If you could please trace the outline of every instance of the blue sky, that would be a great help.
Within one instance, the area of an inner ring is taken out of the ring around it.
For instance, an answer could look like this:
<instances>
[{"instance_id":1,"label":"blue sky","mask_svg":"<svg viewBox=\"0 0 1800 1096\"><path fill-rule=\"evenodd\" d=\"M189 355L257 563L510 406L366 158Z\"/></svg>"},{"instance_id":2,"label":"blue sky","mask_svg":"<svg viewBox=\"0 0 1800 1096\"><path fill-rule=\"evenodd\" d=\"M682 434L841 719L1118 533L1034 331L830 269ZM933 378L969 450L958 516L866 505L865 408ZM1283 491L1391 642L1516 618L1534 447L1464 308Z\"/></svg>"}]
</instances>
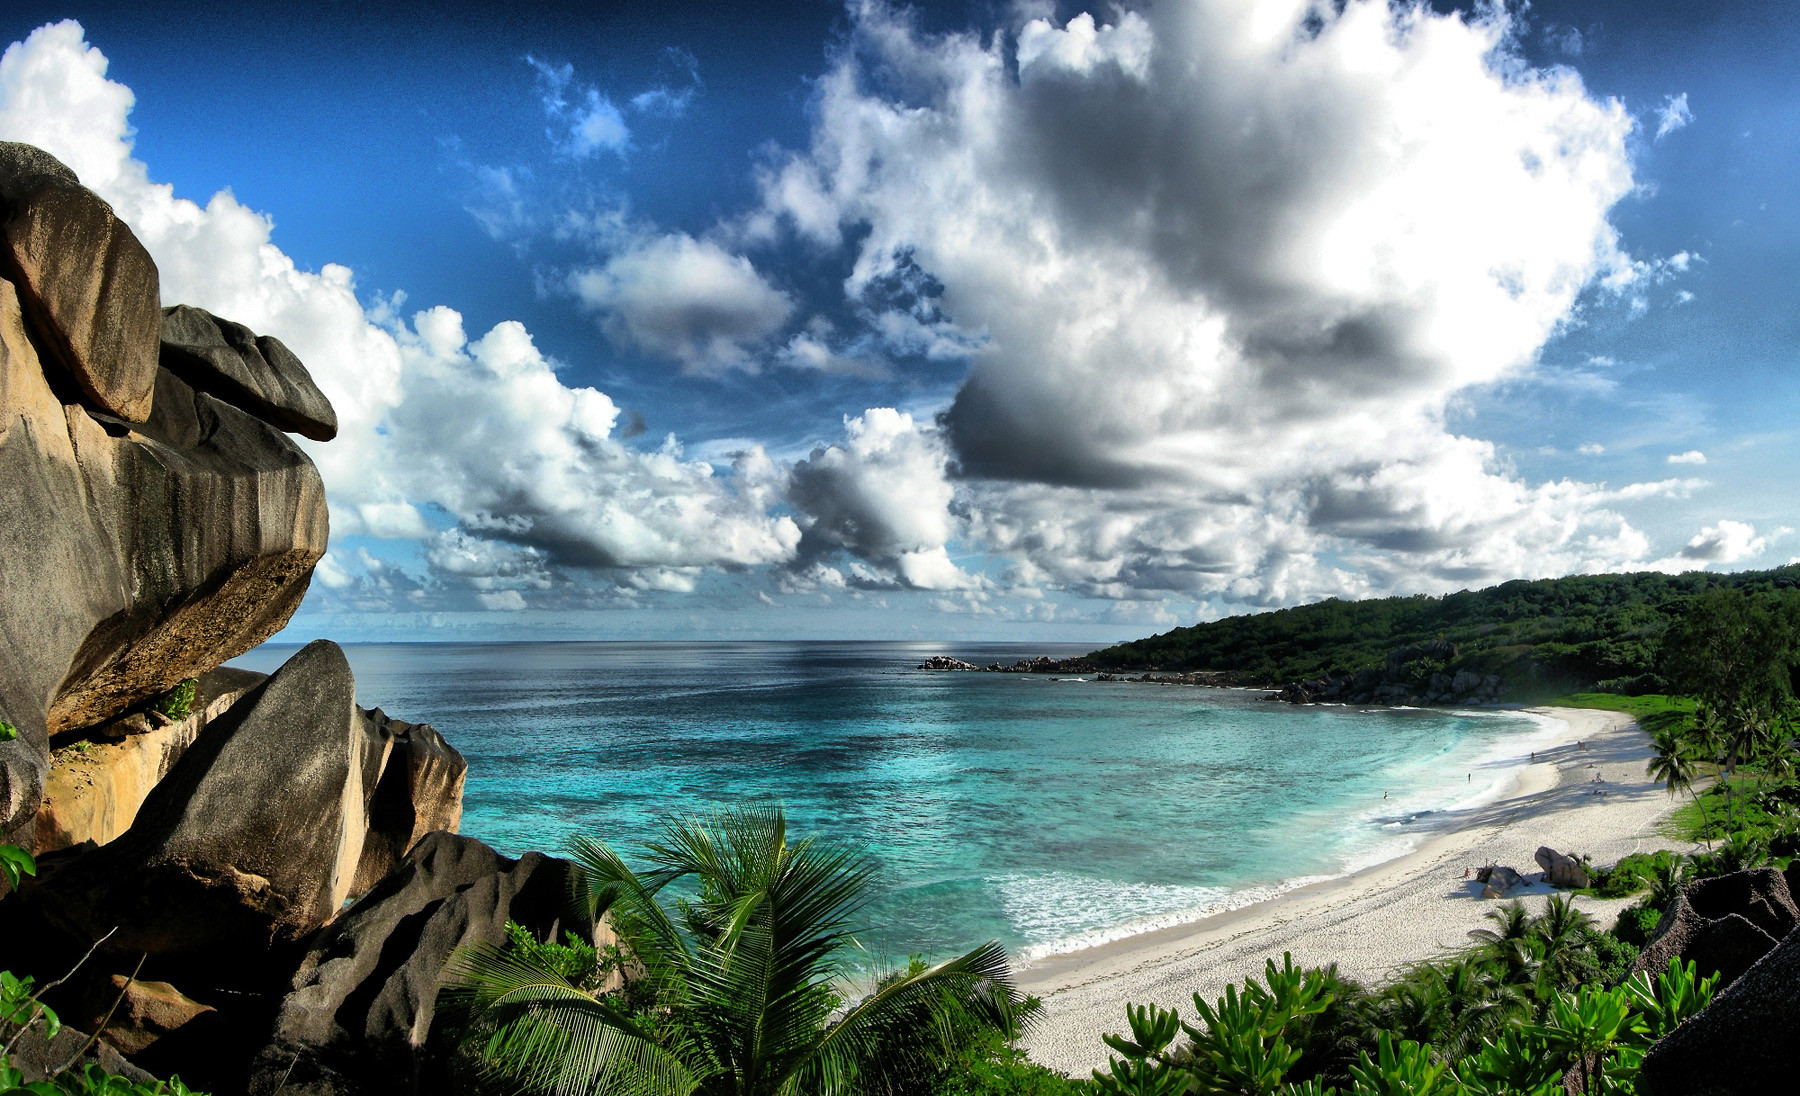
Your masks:
<instances>
[{"instance_id":1,"label":"blue sky","mask_svg":"<svg viewBox=\"0 0 1800 1096\"><path fill-rule=\"evenodd\" d=\"M314 447L331 495L334 545L288 637L873 637L1107 639L1318 597L1442 591L1569 571L1771 567L1800 557L1794 418L1800 296L1800 18L1785 4L1540 3L1506 12L1193 0L1150 7L963 3L905 8L856 5L331 6L285 16L224 5L13 5L1 19L0 137L36 141L68 161L133 223L164 269L165 293L281 336L307 360L347 422L339 441Z\"/></svg>"}]
</instances>

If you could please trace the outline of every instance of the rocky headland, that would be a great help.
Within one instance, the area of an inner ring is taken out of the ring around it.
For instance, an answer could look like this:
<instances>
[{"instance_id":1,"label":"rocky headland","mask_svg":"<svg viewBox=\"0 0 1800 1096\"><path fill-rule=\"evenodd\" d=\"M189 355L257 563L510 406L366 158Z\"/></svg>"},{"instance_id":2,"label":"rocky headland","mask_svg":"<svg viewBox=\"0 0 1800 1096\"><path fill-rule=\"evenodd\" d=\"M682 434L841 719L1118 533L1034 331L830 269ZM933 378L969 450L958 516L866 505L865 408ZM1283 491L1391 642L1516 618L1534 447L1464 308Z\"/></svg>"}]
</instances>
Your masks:
<instances>
[{"instance_id":1,"label":"rocky headland","mask_svg":"<svg viewBox=\"0 0 1800 1096\"><path fill-rule=\"evenodd\" d=\"M46 999L73 1029L103 1026L91 1055L116 1072L180 1073L191 1086L221 1093L400 1093L444 1090L449 1046L434 1013L440 970L459 944L502 941L509 918L540 933L597 931L574 900L570 864L534 853L516 861L459 834L465 761L441 733L362 705L344 652L326 640L307 645L269 676L223 666L281 629L298 606L328 542L328 514L320 473L289 433L324 442L336 435L337 416L298 358L277 339L189 305L162 308L157 267L131 230L62 163L33 146L0 142L0 512L0 722L0 839L37 854L38 872L0 900L0 968L59 984ZM34 1054L28 1039L13 1049L25 1072L70 1053L68 1031Z\"/></svg>"},{"instance_id":2,"label":"rocky headland","mask_svg":"<svg viewBox=\"0 0 1800 1096\"><path fill-rule=\"evenodd\" d=\"M1232 671L1146 669L1135 673L1090 656L1061 659L1042 657L981 666L948 656L931 656L917 667L922 671L1092 675L1097 682L1125 682L1214 687L1254 687L1275 689L1267 698L1298 704L1331 703L1366 705L1470 705L1495 703L1507 689L1498 675L1447 667L1457 659L1458 649L1454 643L1440 642L1400 647L1388 653L1382 665L1347 674L1330 674L1295 682L1275 683Z\"/></svg>"}]
</instances>

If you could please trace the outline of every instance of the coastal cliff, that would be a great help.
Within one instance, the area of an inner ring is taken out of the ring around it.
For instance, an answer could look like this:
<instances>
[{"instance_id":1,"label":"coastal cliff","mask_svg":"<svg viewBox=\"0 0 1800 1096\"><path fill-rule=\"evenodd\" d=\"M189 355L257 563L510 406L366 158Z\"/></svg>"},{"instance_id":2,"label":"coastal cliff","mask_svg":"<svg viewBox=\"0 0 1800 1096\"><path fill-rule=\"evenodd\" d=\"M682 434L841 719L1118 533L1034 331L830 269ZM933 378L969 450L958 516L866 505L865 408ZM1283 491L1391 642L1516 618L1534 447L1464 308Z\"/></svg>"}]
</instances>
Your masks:
<instances>
[{"instance_id":1,"label":"coastal cliff","mask_svg":"<svg viewBox=\"0 0 1800 1096\"><path fill-rule=\"evenodd\" d=\"M217 1092L383 1093L436 1090L443 1064L433 1010L438 972L458 944L502 941L509 918L541 933L595 930L570 908L569 864L537 854L515 861L458 834L466 764L439 732L360 705L348 660L333 642L314 641L268 676L222 666L283 628L299 605L329 539L321 475L289 433L324 442L336 435L336 413L297 357L277 339L189 305L162 308L157 267L129 227L65 165L33 146L0 142L0 513L0 718L11 732L0 745L0 832L38 856L38 873L0 901L0 967L47 983L75 971L46 998L72 1026L100 1030L104 1063L131 1062Z\"/></svg>"}]
</instances>

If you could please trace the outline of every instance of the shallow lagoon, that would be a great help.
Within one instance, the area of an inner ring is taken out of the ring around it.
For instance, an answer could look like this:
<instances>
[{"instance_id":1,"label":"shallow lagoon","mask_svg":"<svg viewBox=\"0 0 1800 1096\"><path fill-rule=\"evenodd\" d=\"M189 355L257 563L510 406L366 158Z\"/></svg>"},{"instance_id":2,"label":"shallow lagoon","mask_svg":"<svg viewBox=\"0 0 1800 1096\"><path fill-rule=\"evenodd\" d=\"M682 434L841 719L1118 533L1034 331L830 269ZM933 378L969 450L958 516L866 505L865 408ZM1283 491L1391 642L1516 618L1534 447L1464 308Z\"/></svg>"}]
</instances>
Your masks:
<instances>
[{"instance_id":1,"label":"shallow lagoon","mask_svg":"<svg viewBox=\"0 0 1800 1096\"><path fill-rule=\"evenodd\" d=\"M981 663L1083 652L1067 645L941 645L912 643L535 643L348 645L361 702L403 719L434 724L470 761L463 830L509 852L560 849L571 834L588 832L627 851L663 814L726 802L781 800L798 830L862 840L882 865L868 942L880 956L943 955L995 936L1029 958L1241 905L1311 878L1338 874L1408 850L1437 811L1497 796L1546 728L1526 714L1298 707L1264 701L1260 692L913 670L925 655L947 653ZM271 671L294 648L269 645L236 664Z\"/></svg>"}]
</instances>

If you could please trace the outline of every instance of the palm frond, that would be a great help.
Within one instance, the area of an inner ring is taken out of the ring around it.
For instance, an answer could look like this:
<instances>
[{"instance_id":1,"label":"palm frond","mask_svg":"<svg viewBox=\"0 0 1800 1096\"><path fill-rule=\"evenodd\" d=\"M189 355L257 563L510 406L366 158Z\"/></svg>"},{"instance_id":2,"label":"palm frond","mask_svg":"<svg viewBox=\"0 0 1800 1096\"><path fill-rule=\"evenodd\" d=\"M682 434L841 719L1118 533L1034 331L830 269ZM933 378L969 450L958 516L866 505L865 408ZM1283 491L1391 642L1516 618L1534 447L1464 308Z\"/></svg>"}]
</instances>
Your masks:
<instances>
[{"instance_id":1,"label":"palm frond","mask_svg":"<svg viewBox=\"0 0 1800 1096\"><path fill-rule=\"evenodd\" d=\"M690 1096L701 1080L679 1054L661 1046L634 1019L608 999L589 994L523 956L484 942L457 948L446 965L444 994L456 1008L463 1010L491 1032L479 1052L484 1069L523 1088L566 1096Z\"/></svg>"},{"instance_id":2,"label":"palm frond","mask_svg":"<svg viewBox=\"0 0 1800 1096\"><path fill-rule=\"evenodd\" d=\"M870 1062L871 1054L879 1044L888 1054L899 1053L904 1044L880 1036L909 1021L919 1008L927 1009L934 1024L943 1024L946 996L998 1021L1004 1031L1013 1028L1017 1002L1006 951L997 941L991 941L965 954L895 981L864 998L817 1038L782 1082L782 1092L842 1092ZM923 1040L913 1040L912 1047L923 1053L929 1051Z\"/></svg>"}]
</instances>

